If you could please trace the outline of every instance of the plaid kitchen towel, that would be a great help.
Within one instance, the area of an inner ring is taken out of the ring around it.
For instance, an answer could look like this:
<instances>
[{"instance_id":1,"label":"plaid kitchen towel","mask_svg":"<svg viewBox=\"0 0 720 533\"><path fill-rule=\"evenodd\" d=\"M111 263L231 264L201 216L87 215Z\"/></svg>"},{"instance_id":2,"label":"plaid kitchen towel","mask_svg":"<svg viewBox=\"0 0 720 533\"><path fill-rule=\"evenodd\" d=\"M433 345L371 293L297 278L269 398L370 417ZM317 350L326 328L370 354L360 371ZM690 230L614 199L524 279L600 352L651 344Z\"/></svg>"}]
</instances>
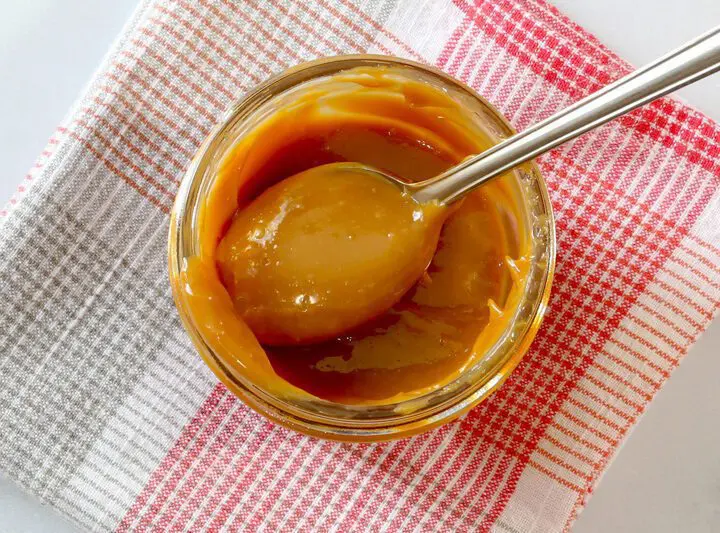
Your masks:
<instances>
[{"instance_id":1,"label":"plaid kitchen towel","mask_svg":"<svg viewBox=\"0 0 720 533\"><path fill-rule=\"evenodd\" d=\"M630 428L716 312L720 301L720 126L673 98L659 101L542 157L539 162L547 179L557 219L559 253L554 288L546 320L527 356L501 390L460 420L424 435L392 443L358 445L319 441L279 427L252 412L226 390L203 364L183 331L172 302L166 271L167 216L186 164L223 110L261 80L294 64L321 56L368 51L403 56L434 65L473 86L521 130L630 71L630 66L543 0L283 0L147 0L140 6L91 83L20 188L0 220L0 470L19 485L83 527L92 530L204 530L567 531Z\"/></svg>"}]
</instances>

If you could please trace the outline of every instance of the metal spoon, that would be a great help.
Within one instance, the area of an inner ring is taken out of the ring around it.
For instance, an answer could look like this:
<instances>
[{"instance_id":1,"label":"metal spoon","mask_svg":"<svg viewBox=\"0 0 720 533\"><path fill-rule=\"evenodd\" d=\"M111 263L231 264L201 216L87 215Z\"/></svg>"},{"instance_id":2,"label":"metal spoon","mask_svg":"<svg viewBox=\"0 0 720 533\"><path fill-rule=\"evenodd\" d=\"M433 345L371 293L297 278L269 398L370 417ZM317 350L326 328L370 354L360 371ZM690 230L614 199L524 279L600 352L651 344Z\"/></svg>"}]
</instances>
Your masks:
<instances>
[{"instance_id":1,"label":"metal spoon","mask_svg":"<svg viewBox=\"0 0 720 533\"><path fill-rule=\"evenodd\" d=\"M369 170L395 183L421 203L436 201L442 204L450 204L470 191L499 175L621 115L720 70L720 25L677 49L594 93L546 119L435 177L425 181L411 184L405 183L374 169Z\"/></svg>"},{"instance_id":2,"label":"metal spoon","mask_svg":"<svg viewBox=\"0 0 720 533\"><path fill-rule=\"evenodd\" d=\"M246 257L231 252L224 263L236 285L235 291L242 296L241 305L252 311L244 315L263 343L276 345L305 344L331 338L371 319L396 303L424 272L437 246L443 219L451 210L441 208L498 175L620 115L720 69L720 27L517 135L425 182L408 184L357 163L337 163L321 166L288 178L255 200L256 210L246 209L234 220L229 233L239 236L228 245L231 251L252 249L257 243L254 229L278 242L271 248L282 250L282 262L262 241L255 255L264 259L262 269L245 270ZM346 238L364 226L366 212L349 209L343 201L322 202L322 209L306 199L322 189L333 173L343 192L360 198L368 186L375 198L380 198L380 185L391 194L382 196L392 212L405 215L396 226L403 229L402 238L382 228L366 226L365 245L358 254L355 243L349 246ZM322 220L323 231L306 232L306 216L313 220ZM286 203L291 200L296 207L292 217L286 217ZM266 219L275 221L272 231L265 231ZM253 292L254 288L266 286L273 290ZM315 300L306 305L306 294L312 294ZM395 195L393 186L399 187L403 194ZM239 258L240 266L236 268L234 257ZM287 301L297 304L288 308Z\"/></svg>"}]
</instances>

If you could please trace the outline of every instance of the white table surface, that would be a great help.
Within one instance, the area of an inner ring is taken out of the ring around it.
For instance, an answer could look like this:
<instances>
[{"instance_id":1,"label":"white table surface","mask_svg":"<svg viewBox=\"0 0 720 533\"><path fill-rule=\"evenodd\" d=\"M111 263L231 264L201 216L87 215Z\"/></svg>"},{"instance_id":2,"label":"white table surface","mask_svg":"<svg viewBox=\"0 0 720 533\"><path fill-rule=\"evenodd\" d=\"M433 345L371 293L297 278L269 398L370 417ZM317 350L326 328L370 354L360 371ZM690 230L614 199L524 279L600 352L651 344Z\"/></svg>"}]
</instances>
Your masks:
<instances>
[{"instance_id":1,"label":"white table surface","mask_svg":"<svg viewBox=\"0 0 720 533\"><path fill-rule=\"evenodd\" d=\"M624 532L720 532L720 328L718 318L660 392L616 458L573 530L579 533ZM0 159L4 169L0 175L0 205L8 199L87 80L134 7L136 0L0 0L0 74ZM555 4L636 66L652 59L720 22L720 0L554 0ZM52 532L61 533L75 531L73 527L17 489L12 483L0 477L0 533ZM681 95L693 105L720 122L720 74L682 91Z\"/></svg>"}]
</instances>

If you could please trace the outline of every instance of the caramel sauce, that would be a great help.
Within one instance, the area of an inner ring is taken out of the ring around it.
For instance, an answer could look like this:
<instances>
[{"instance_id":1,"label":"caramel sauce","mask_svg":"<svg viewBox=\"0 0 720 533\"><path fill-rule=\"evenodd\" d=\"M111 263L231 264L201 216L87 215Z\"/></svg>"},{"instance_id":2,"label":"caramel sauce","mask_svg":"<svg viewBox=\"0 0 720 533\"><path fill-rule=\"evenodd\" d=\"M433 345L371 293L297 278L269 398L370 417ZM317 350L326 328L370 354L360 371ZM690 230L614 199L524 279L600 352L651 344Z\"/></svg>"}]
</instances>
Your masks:
<instances>
[{"instance_id":1,"label":"caramel sauce","mask_svg":"<svg viewBox=\"0 0 720 533\"><path fill-rule=\"evenodd\" d=\"M448 383L487 352L505 329L525 286L529 244L519 183L506 175L474 191L440 218L421 205L423 223L415 228L418 206L409 204L397 192L359 185L353 173L331 185L315 167L340 162L357 162L410 181L424 180L489 147L493 142L465 109L443 91L390 68L355 69L316 81L288 96L281 107L268 114L234 145L224 158L198 212L200 255L190 259L181 274L190 315L204 338L230 371L278 397L319 398L350 405L393 402L414 398ZM429 267L418 281L394 270L393 256L383 253L389 232L412 244L405 250ZM282 235L273 234L273 220L288 216L291 204L319 209L310 219L299 216L293 228L314 235L292 251ZM334 254L340 254L391 298L372 298L358 285L346 286L342 274L326 269ZM324 304L313 275L348 303L337 315L337 323L313 323L313 309ZM414 232L440 231L437 250L428 250ZM293 345L304 325L295 323L300 308L311 333L301 345ZM261 277L253 266L280 263L272 276ZM279 278L285 288L288 275L293 278L293 291L278 294ZM328 231L339 212L345 214L339 232ZM347 236L365 234L375 240L355 243ZM300 185L292 175L309 171ZM358 323L357 316L372 317Z\"/></svg>"},{"instance_id":2,"label":"caramel sauce","mask_svg":"<svg viewBox=\"0 0 720 533\"><path fill-rule=\"evenodd\" d=\"M309 344L331 339L378 316L392 306L411 288L427 267L435 252L439 233L448 210L435 203L421 205L396 185L356 164L335 163L312 168L285 179L264 192L236 215L218 247L217 262L223 282L233 300L235 307L262 343L275 346Z\"/></svg>"}]
</instances>

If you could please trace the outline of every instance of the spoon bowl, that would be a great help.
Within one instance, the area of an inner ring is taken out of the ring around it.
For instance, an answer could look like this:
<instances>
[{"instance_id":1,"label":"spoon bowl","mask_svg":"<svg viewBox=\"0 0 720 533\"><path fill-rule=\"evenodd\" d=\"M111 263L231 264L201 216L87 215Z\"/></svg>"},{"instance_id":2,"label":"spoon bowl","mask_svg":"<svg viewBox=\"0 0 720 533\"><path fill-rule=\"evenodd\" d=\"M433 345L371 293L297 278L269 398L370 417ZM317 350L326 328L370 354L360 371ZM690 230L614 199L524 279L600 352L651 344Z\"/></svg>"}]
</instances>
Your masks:
<instances>
[{"instance_id":1,"label":"spoon bowl","mask_svg":"<svg viewBox=\"0 0 720 533\"><path fill-rule=\"evenodd\" d=\"M326 340L376 317L392 306L407 292L426 269L436 250L441 228L449 210L434 203L419 205L398 180L357 163L334 163L316 167L286 179L265 191L235 218L218 248L217 260L220 273L235 306L261 342L273 346L308 344Z\"/></svg>"}]
</instances>

